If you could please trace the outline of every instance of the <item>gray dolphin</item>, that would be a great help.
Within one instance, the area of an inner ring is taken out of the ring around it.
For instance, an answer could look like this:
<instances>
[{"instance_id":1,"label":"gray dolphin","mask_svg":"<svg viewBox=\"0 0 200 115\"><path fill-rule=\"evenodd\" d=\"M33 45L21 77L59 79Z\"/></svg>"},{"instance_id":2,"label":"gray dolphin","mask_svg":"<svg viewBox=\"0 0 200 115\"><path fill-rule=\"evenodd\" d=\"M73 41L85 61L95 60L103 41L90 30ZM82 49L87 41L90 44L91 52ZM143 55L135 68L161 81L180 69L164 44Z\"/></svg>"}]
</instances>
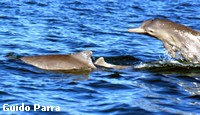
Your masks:
<instances>
[{"instance_id":1,"label":"gray dolphin","mask_svg":"<svg viewBox=\"0 0 200 115\"><path fill-rule=\"evenodd\" d=\"M91 59L92 52L90 51L82 51L77 53L66 55L48 55L30 56L19 58L23 61L27 63L37 67L41 69L48 70L66 71L71 70L91 70L96 69L96 68L93 63Z\"/></svg>"},{"instance_id":2,"label":"gray dolphin","mask_svg":"<svg viewBox=\"0 0 200 115\"><path fill-rule=\"evenodd\" d=\"M101 57L97 59L94 64L100 66L108 68L112 68L120 70L123 69L129 68L132 66L129 66L117 65L111 64L106 62L103 57Z\"/></svg>"},{"instance_id":3,"label":"gray dolphin","mask_svg":"<svg viewBox=\"0 0 200 115\"><path fill-rule=\"evenodd\" d=\"M20 58L22 61L29 64L39 68L42 69L46 70L61 71L73 72L80 71L90 71L98 68L94 65L103 66L101 67L109 68L120 69L124 69L129 67L131 66L125 66L110 64L106 62L105 62L103 57L101 57L95 61L95 65L94 64L91 59L92 51L84 51L80 52L71 54L63 55L44 55L32 56L28 56Z\"/></svg>"},{"instance_id":4,"label":"gray dolphin","mask_svg":"<svg viewBox=\"0 0 200 115\"><path fill-rule=\"evenodd\" d=\"M167 50L170 55L174 58L180 59L180 57L183 58L188 61L194 63L200 63L200 32L197 31L183 25L164 19L155 19L151 20L148 20L144 22L143 23L140 27L127 30L130 32L138 33L142 34L146 34L154 37L162 41L162 42L164 46Z\"/></svg>"}]
</instances>

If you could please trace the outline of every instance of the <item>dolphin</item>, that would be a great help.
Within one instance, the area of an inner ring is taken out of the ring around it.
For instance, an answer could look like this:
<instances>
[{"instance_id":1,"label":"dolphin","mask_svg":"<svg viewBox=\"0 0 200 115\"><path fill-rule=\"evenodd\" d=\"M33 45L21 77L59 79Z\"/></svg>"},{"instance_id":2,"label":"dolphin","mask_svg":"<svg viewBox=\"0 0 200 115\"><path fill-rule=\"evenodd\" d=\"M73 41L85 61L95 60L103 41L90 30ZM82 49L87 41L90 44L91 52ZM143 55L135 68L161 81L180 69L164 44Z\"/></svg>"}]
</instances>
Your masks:
<instances>
[{"instance_id":1,"label":"dolphin","mask_svg":"<svg viewBox=\"0 0 200 115\"><path fill-rule=\"evenodd\" d=\"M96 69L95 65L93 63L91 58L92 52L93 51L82 51L77 53L66 55L60 54L62 55L48 55L30 56L20 58L22 61L37 67L41 69L48 70L66 71L71 70L91 70Z\"/></svg>"},{"instance_id":2,"label":"dolphin","mask_svg":"<svg viewBox=\"0 0 200 115\"><path fill-rule=\"evenodd\" d=\"M103 57L98 58L93 64L93 62L91 58L92 52L93 51L81 51L83 52L79 52L71 54L50 55L46 55L30 56L26 56L19 59L26 63L27 63L41 69L48 70L59 71L74 72L79 71L83 72L86 71L91 71L97 69L97 68L95 65L101 66L107 68L120 69L124 69L129 67L131 66L126 66L110 64L106 62L105 61Z\"/></svg>"},{"instance_id":3,"label":"dolphin","mask_svg":"<svg viewBox=\"0 0 200 115\"><path fill-rule=\"evenodd\" d=\"M105 62L105 59L102 57L101 57L97 59L94 64L100 66L107 68L113 68L118 70L125 69L130 67L132 66L130 66L116 65Z\"/></svg>"},{"instance_id":4,"label":"dolphin","mask_svg":"<svg viewBox=\"0 0 200 115\"><path fill-rule=\"evenodd\" d=\"M156 18L158 19L156 19L148 20L142 23L141 27L135 28L130 29L127 31L141 34L145 34L151 36L152 36L162 41L163 44L166 49L171 56L172 57L176 59L183 59L192 63L200 63L200 32L192 29L193 28L187 27L185 26L169 20Z\"/></svg>"}]
</instances>

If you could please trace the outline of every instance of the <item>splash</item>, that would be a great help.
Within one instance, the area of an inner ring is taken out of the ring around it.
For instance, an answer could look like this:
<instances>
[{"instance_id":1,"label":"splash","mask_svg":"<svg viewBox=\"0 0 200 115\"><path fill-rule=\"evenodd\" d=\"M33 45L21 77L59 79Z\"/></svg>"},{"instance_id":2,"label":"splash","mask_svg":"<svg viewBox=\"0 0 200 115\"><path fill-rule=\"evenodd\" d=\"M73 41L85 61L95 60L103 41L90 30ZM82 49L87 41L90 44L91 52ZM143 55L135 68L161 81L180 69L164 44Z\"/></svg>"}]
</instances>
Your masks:
<instances>
[{"instance_id":1,"label":"splash","mask_svg":"<svg viewBox=\"0 0 200 115\"><path fill-rule=\"evenodd\" d=\"M186 69L193 68L200 68L200 63L193 63L185 61L183 58L175 59L170 56L167 51L165 51L162 53L164 54L159 56L159 60L158 61L146 62L140 62L140 63L133 66L134 69L146 69L161 68L188 68Z\"/></svg>"},{"instance_id":2,"label":"splash","mask_svg":"<svg viewBox=\"0 0 200 115\"><path fill-rule=\"evenodd\" d=\"M151 68L166 67L175 67L190 68L200 68L200 64L189 63L187 62L183 62L175 60L159 60L161 61L146 62L139 62L141 63L134 65L136 66L132 66L136 69L140 69Z\"/></svg>"}]
</instances>

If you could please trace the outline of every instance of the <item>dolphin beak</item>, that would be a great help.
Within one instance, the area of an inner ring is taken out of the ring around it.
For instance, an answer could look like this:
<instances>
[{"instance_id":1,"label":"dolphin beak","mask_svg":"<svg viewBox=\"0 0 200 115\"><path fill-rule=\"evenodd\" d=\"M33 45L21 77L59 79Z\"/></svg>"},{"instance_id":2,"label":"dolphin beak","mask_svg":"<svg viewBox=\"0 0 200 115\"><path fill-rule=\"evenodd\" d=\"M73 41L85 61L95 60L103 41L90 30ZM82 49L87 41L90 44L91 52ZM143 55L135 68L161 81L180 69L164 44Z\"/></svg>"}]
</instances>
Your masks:
<instances>
[{"instance_id":1,"label":"dolphin beak","mask_svg":"<svg viewBox=\"0 0 200 115\"><path fill-rule=\"evenodd\" d=\"M128 30L128 32L138 33L143 34L147 32L142 28L140 27L138 28L133 28Z\"/></svg>"}]
</instances>

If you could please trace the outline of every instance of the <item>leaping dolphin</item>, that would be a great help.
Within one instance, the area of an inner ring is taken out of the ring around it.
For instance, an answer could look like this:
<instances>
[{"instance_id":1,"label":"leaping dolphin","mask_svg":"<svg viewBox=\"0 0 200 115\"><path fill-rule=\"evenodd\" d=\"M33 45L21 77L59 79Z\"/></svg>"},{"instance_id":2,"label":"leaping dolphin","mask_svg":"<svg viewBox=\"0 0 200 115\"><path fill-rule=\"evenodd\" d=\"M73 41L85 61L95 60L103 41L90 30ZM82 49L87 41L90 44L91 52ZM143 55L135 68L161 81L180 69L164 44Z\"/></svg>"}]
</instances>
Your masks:
<instances>
[{"instance_id":1,"label":"leaping dolphin","mask_svg":"<svg viewBox=\"0 0 200 115\"><path fill-rule=\"evenodd\" d=\"M175 58L183 57L186 60L193 63L200 63L200 32L192 29L183 25L164 19L155 19L151 20L148 20L144 22L143 23L140 27L136 28L130 29L127 31L142 34L146 34L154 37L162 41L162 42L164 46L172 57Z\"/></svg>"}]
</instances>

